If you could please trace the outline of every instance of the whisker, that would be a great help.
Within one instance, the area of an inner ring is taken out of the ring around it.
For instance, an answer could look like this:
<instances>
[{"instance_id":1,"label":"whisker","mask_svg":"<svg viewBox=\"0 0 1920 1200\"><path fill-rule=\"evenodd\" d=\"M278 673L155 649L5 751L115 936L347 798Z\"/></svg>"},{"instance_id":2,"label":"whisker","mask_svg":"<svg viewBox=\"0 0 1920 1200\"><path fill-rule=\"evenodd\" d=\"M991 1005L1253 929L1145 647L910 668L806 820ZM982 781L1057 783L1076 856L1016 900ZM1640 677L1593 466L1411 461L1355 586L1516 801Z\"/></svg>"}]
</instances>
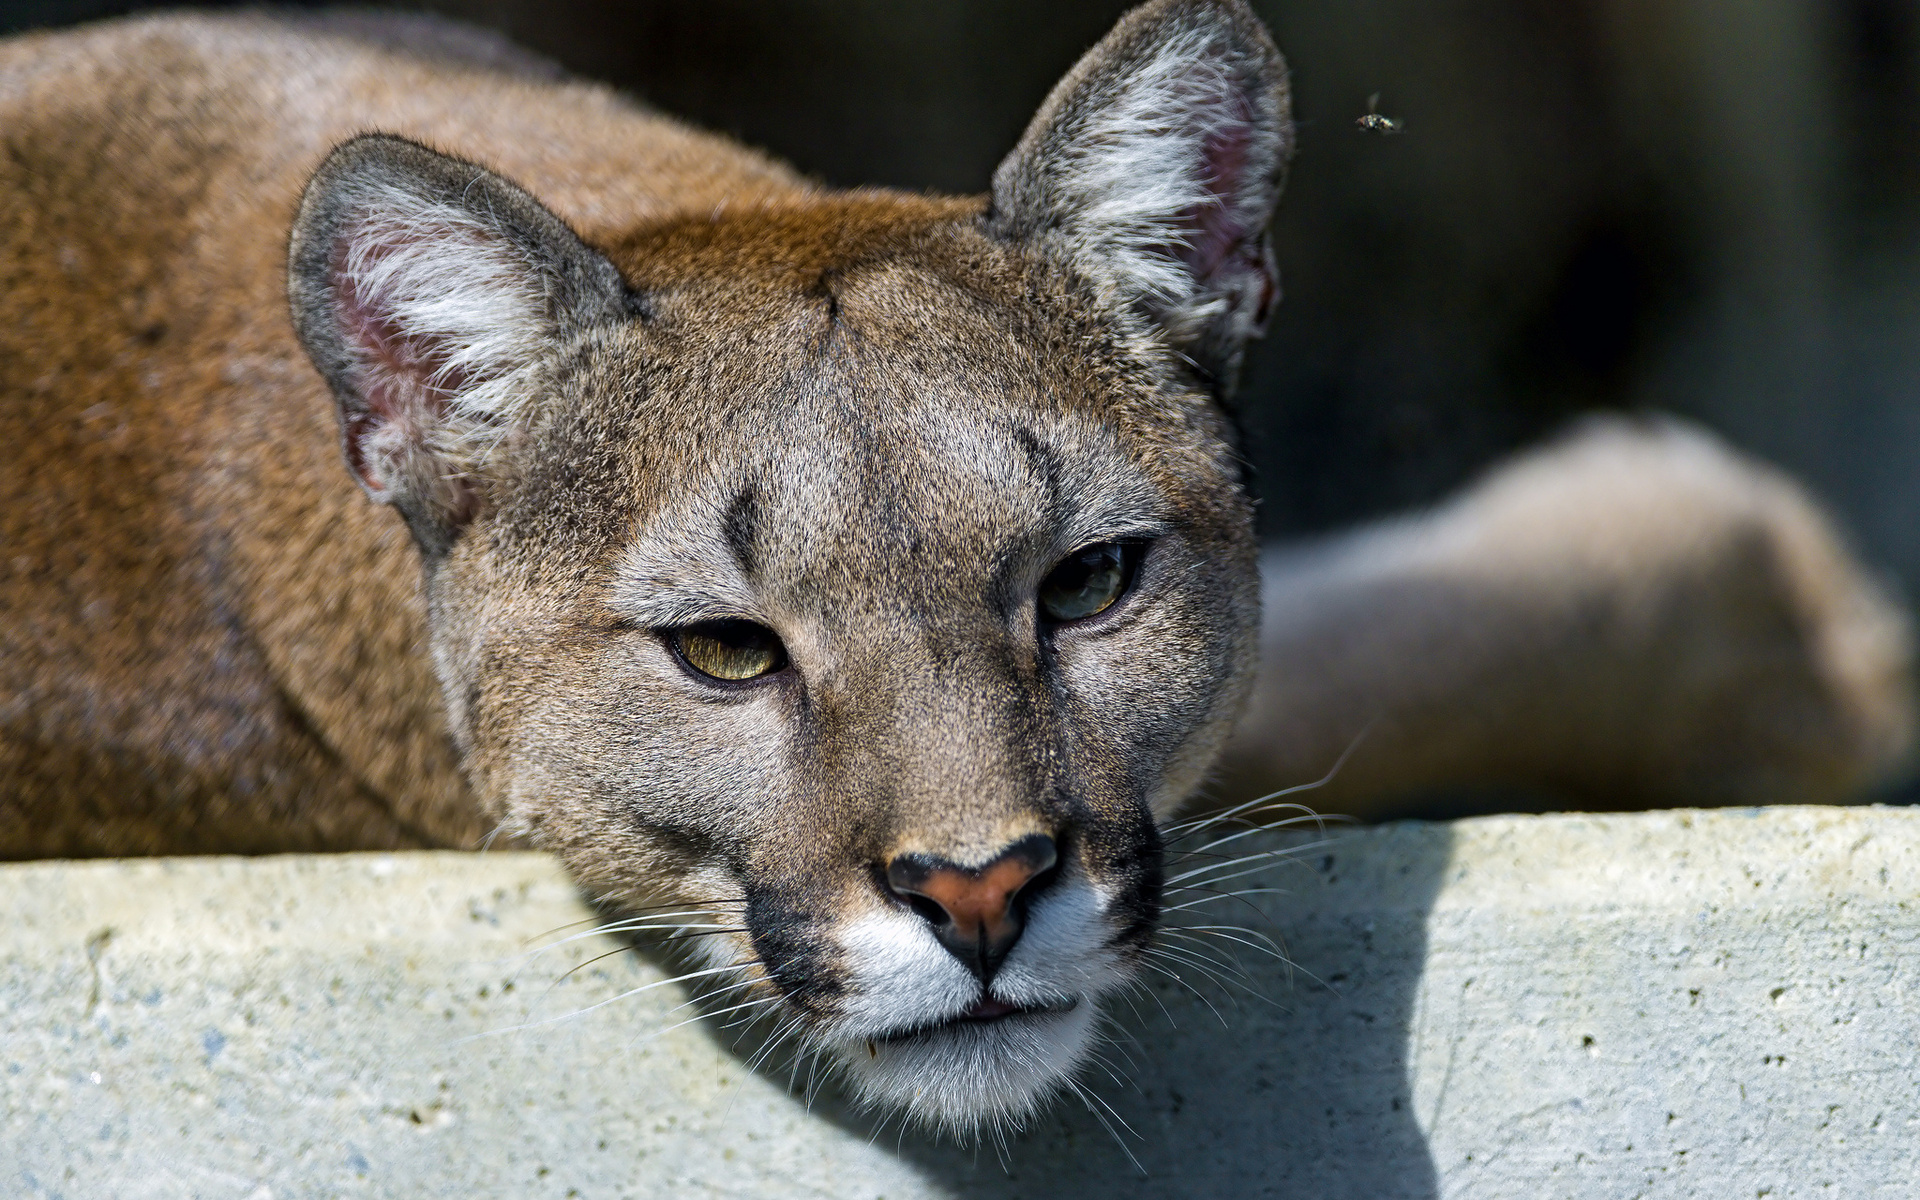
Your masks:
<instances>
[{"instance_id":1,"label":"whisker","mask_svg":"<svg viewBox=\"0 0 1920 1200\"><path fill-rule=\"evenodd\" d=\"M1252 976L1237 964L1208 954L1190 944L1185 944L1178 946L1159 945L1153 948L1168 954L1185 956L1188 960L1197 964L1204 963L1216 969L1227 973L1239 979L1251 982ZM1182 939L1183 943L1191 942L1191 939Z\"/></svg>"},{"instance_id":2,"label":"whisker","mask_svg":"<svg viewBox=\"0 0 1920 1200\"><path fill-rule=\"evenodd\" d=\"M1117 1073L1113 1067L1099 1052L1097 1048L1087 1054L1086 1061L1100 1068L1116 1086L1126 1087L1128 1083Z\"/></svg>"},{"instance_id":3,"label":"whisker","mask_svg":"<svg viewBox=\"0 0 1920 1200\"><path fill-rule=\"evenodd\" d=\"M1254 977L1236 963L1232 964L1188 946L1160 946L1153 948L1171 961L1184 964L1202 972L1210 979L1224 987L1238 990L1270 1004L1276 1003L1256 986Z\"/></svg>"},{"instance_id":4,"label":"whisker","mask_svg":"<svg viewBox=\"0 0 1920 1200\"><path fill-rule=\"evenodd\" d=\"M746 931L744 927L716 927L709 929L679 932L647 939L647 944L651 946L664 946L703 938L716 937L726 933L740 933Z\"/></svg>"},{"instance_id":5,"label":"whisker","mask_svg":"<svg viewBox=\"0 0 1920 1200\"><path fill-rule=\"evenodd\" d=\"M747 1008L781 1002L784 997L772 996L747 1001L741 1004L712 1011L705 1011L660 1029L647 1032L631 1041L626 1045L626 1050L630 1051L636 1047L659 1038L678 1029L697 1022Z\"/></svg>"},{"instance_id":6,"label":"whisker","mask_svg":"<svg viewBox=\"0 0 1920 1200\"><path fill-rule=\"evenodd\" d=\"M1244 973L1217 963L1212 963L1187 951L1161 946L1154 951L1166 960L1197 970L1215 983L1228 988L1238 988L1251 992L1250 978L1245 981L1233 977Z\"/></svg>"},{"instance_id":7,"label":"whisker","mask_svg":"<svg viewBox=\"0 0 1920 1200\"><path fill-rule=\"evenodd\" d=\"M803 1061L802 1055L796 1054L791 1061L787 1087L788 1093L792 1094L798 1090L798 1074Z\"/></svg>"},{"instance_id":8,"label":"whisker","mask_svg":"<svg viewBox=\"0 0 1920 1200\"><path fill-rule=\"evenodd\" d=\"M1336 839L1323 839L1301 845L1278 848L1235 857L1222 862L1209 864L1169 877L1165 882L1170 885L1177 884L1189 879L1247 864L1264 863L1296 857L1324 847L1336 844ZM1249 872L1241 873L1207 881L1217 883Z\"/></svg>"},{"instance_id":9,"label":"whisker","mask_svg":"<svg viewBox=\"0 0 1920 1200\"><path fill-rule=\"evenodd\" d=\"M1162 946L1153 948L1173 961L1200 971L1221 986L1243 992L1283 1012L1288 1011L1286 1007L1254 986L1252 978L1241 969L1227 968L1218 960L1203 956L1188 948L1175 948ZM1283 959L1288 969L1289 980L1296 970L1320 983L1316 977L1290 961ZM1224 976L1209 968L1208 963L1231 972L1231 976Z\"/></svg>"},{"instance_id":10,"label":"whisker","mask_svg":"<svg viewBox=\"0 0 1920 1200\"><path fill-rule=\"evenodd\" d=\"M519 955L489 961L488 965L511 965L525 963L552 949L577 941L603 935L610 935L648 927L649 923L677 916L712 916L707 910L690 910L685 912L651 914L596 925L593 929L548 942ZM598 917L591 917L565 924L521 940L523 946L552 934L584 924L603 921Z\"/></svg>"},{"instance_id":11,"label":"whisker","mask_svg":"<svg viewBox=\"0 0 1920 1200\"><path fill-rule=\"evenodd\" d=\"M1095 1095L1070 1077L1065 1080L1066 1086L1079 1096L1089 1112L1096 1118L1116 1144L1127 1156L1143 1177L1148 1173L1105 1115L1094 1105ZM1114 1112L1113 1117L1135 1137L1139 1136ZM1111 1107L1099 1102L1111 1111Z\"/></svg>"},{"instance_id":12,"label":"whisker","mask_svg":"<svg viewBox=\"0 0 1920 1200\"><path fill-rule=\"evenodd\" d=\"M1274 959L1284 969L1287 986L1292 987L1295 972L1302 969L1288 956L1284 946L1273 938L1261 933L1238 926L1215 926L1211 927L1190 927L1207 936L1247 946ZM1170 927L1162 932L1178 932L1182 927ZM1247 939L1235 935L1242 933L1247 934Z\"/></svg>"},{"instance_id":13,"label":"whisker","mask_svg":"<svg viewBox=\"0 0 1920 1200\"><path fill-rule=\"evenodd\" d=\"M757 1071L786 1043L794 1038L803 1029L803 1019L796 1014L781 1014L776 1020L776 1027L768 1041L764 1043L747 1064L750 1071Z\"/></svg>"},{"instance_id":14,"label":"whisker","mask_svg":"<svg viewBox=\"0 0 1920 1200\"><path fill-rule=\"evenodd\" d=\"M1177 944L1160 948L1196 956L1232 974L1236 978L1251 984L1255 978L1237 958L1237 952L1230 947L1217 945L1200 937L1184 936L1177 939ZM1286 961L1283 955L1276 951L1247 942L1238 942L1254 949L1284 965ZM1219 951L1225 958L1212 957L1207 951ZM1208 936L1218 937L1222 935L1215 934Z\"/></svg>"},{"instance_id":15,"label":"whisker","mask_svg":"<svg viewBox=\"0 0 1920 1200\"><path fill-rule=\"evenodd\" d=\"M1189 885L1175 890L1178 894L1194 890L1205 890L1207 894L1195 899L1172 905L1163 906L1163 912L1181 911L1218 900L1240 900L1264 919L1268 914L1244 899L1248 896L1268 894L1273 895L1292 895L1288 889L1268 888L1256 888L1242 889L1231 892L1216 892L1202 885Z\"/></svg>"},{"instance_id":16,"label":"whisker","mask_svg":"<svg viewBox=\"0 0 1920 1200\"><path fill-rule=\"evenodd\" d=\"M1128 993L1136 991L1143 992L1152 998L1161 1010L1170 1027L1177 1031L1179 1027L1171 1012L1160 997L1157 991L1145 986L1144 981L1137 981L1127 989ZM1129 1004L1134 1003L1129 993ZM1135 1012L1138 1013L1137 1005Z\"/></svg>"},{"instance_id":17,"label":"whisker","mask_svg":"<svg viewBox=\"0 0 1920 1200\"><path fill-rule=\"evenodd\" d=\"M1130 1068L1137 1069L1137 1065L1126 1047L1127 1042L1144 1053L1144 1046L1136 1035L1125 1027L1115 1014L1109 1013L1103 1015L1102 1029L1107 1040L1106 1044L1120 1053L1127 1061ZM1137 1019L1140 1015L1137 1005L1133 1005L1132 996L1127 997Z\"/></svg>"},{"instance_id":18,"label":"whisker","mask_svg":"<svg viewBox=\"0 0 1920 1200\"><path fill-rule=\"evenodd\" d=\"M1274 852L1264 854L1245 856L1236 861L1199 868L1176 877L1179 881L1198 879L1196 883L1186 884L1175 891L1183 891L1188 886L1214 886L1261 873L1274 863L1289 861L1289 852ZM1325 843L1317 843L1311 846L1299 848L1303 851L1316 849Z\"/></svg>"},{"instance_id":19,"label":"whisker","mask_svg":"<svg viewBox=\"0 0 1920 1200\"><path fill-rule=\"evenodd\" d=\"M1347 824L1356 823L1353 817L1342 814L1324 813L1303 804L1277 801L1278 797L1309 787L1319 787L1321 782L1272 793L1229 809L1163 827L1163 838L1170 842L1185 841L1217 826L1226 825L1246 830L1282 830L1304 825ZM1282 818L1271 815L1291 810L1295 815Z\"/></svg>"},{"instance_id":20,"label":"whisker","mask_svg":"<svg viewBox=\"0 0 1920 1200\"><path fill-rule=\"evenodd\" d=\"M633 939L637 943L633 948L642 949L694 938L715 936L725 933L745 932L745 926L707 925L692 923L682 923L648 928L637 932L645 935Z\"/></svg>"},{"instance_id":21,"label":"whisker","mask_svg":"<svg viewBox=\"0 0 1920 1200\"><path fill-rule=\"evenodd\" d=\"M590 936L644 933L655 930L667 930L696 927L702 922L674 921L669 918L684 915L698 915L713 920L711 914L679 914L675 913L626 921L609 925L553 943L548 948Z\"/></svg>"},{"instance_id":22,"label":"whisker","mask_svg":"<svg viewBox=\"0 0 1920 1200\"><path fill-rule=\"evenodd\" d=\"M797 1014L789 1012L775 1015L775 1026L769 1038L747 1062L740 1081L735 1087L721 1116L722 1125L730 1118L731 1111L743 1092L748 1077L758 1072L780 1045L789 1039L800 1028L801 1020ZM739 1018L728 1026L745 1021L756 1021L766 1014L750 1014L746 1017Z\"/></svg>"},{"instance_id":23,"label":"whisker","mask_svg":"<svg viewBox=\"0 0 1920 1200\"><path fill-rule=\"evenodd\" d=\"M1199 881L1208 885L1217 885L1231 882L1235 880L1263 873L1274 859L1267 861L1248 861L1244 863L1224 865L1218 869L1225 871L1229 865L1242 868Z\"/></svg>"},{"instance_id":24,"label":"whisker","mask_svg":"<svg viewBox=\"0 0 1920 1200\"><path fill-rule=\"evenodd\" d=\"M723 997L729 992L736 991L744 987L750 987L760 981L756 979L747 979L715 989L688 999L668 1010L663 1015L669 1017L688 1008L712 1002ZM692 1019L696 1020L706 1016L715 1015L710 1011L704 1010Z\"/></svg>"},{"instance_id":25,"label":"whisker","mask_svg":"<svg viewBox=\"0 0 1920 1200\"><path fill-rule=\"evenodd\" d=\"M696 900L681 899L656 905L638 906L623 905L619 910L620 917L635 916L676 905L697 905L723 903ZM542 933L523 938L522 945L560 931L577 927L584 924L603 922L608 918L603 914L588 917L554 927ZM703 915L706 910L702 909L685 915Z\"/></svg>"},{"instance_id":26,"label":"whisker","mask_svg":"<svg viewBox=\"0 0 1920 1200\"><path fill-rule=\"evenodd\" d=\"M623 945L587 959L571 968L549 983L546 990L542 994L542 998L574 974L583 969L607 958L634 951L634 947Z\"/></svg>"},{"instance_id":27,"label":"whisker","mask_svg":"<svg viewBox=\"0 0 1920 1200\"><path fill-rule=\"evenodd\" d=\"M1011 1152L1005 1130L997 1123L991 1128L990 1137L994 1147L997 1160L1003 1171L1010 1174L1012 1169Z\"/></svg>"},{"instance_id":28,"label":"whisker","mask_svg":"<svg viewBox=\"0 0 1920 1200\"><path fill-rule=\"evenodd\" d=\"M1132 1087L1135 1091L1144 1092L1139 1078L1141 1068L1136 1058L1116 1041L1108 1041L1105 1046L1114 1050L1124 1062L1125 1068L1120 1081L1124 1086ZM1105 1059L1101 1060L1104 1066Z\"/></svg>"},{"instance_id":29,"label":"whisker","mask_svg":"<svg viewBox=\"0 0 1920 1200\"><path fill-rule=\"evenodd\" d=\"M1283 963L1289 963L1284 951L1266 935L1236 926L1202 926L1196 927L1178 926L1165 928L1161 932L1171 934L1190 931L1203 934L1207 936L1233 942L1270 956ZM1248 934L1247 938L1236 936L1236 932Z\"/></svg>"},{"instance_id":30,"label":"whisker","mask_svg":"<svg viewBox=\"0 0 1920 1200\"><path fill-rule=\"evenodd\" d=\"M1130 1135L1136 1139L1141 1137L1108 1101L1090 1088L1086 1092L1108 1112L1115 1122ZM1134 1165L1139 1166L1136 1159Z\"/></svg>"},{"instance_id":31,"label":"whisker","mask_svg":"<svg viewBox=\"0 0 1920 1200\"><path fill-rule=\"evenodd\" d=\"M595 922L602 919L596 916L592 916L576 921L567 923L547 930L539 934L531 935L522 939L520 944L524 945L563 930L575 928L581 925Z\"/></svg>"},{"instance_id":32,"label":"whisker","mask_svg":"<svg viewBox=\"0 0 1920 1200\"><path fill-rule=\"evenodd\" d=\"M1243 849L1237 848L1230 853L1218 852L1222 848L1247 837L1275 834L1274 830L1257 828L1227 834L1187 851L1170 849L1167 854L1170 865L1178 866L1190 862L1224 862L1245 856ZM1296 855L1327 842L1318 841L1310 843L1293 842L1282 846L1273 846L1253 852L1274 855Z\"/></svg>"},{"instance_id":33,"label":"whisker","mask_svg":"<svg viewBox=\"0 0 1920 1200\"><path fill-rule=\"evenodd\" d=\"M1181 862L1200 857L1225 858L1230 856L1213 853L1222 847L1244 839L1273 832L1269 827L1258 826L1223 835L1191 850L1181 852L1174 856ZM1278 851L1271 851L1268 853L1296 853L1306 847L1290 846Z\"/></svg>"},{"instance_id":34,"label":"whisker","mask_svg":"<svg viewBox=\"0 0 1920 1200\"><path fill-rule=\"evenodd\" d=\"M1210 827L1218 822L1258 808L1282 797L1316 789L1326 786L1337 776L1351 756L1378 723L1377 717L1360 730L1326 773L1318 780L1282 789L1243 803L1221 813L1169 827L1169 831L1177 831L1183 834ZM1283 805L1274 807L1302 809L1303 814L1317 818L1318 814L1302 805Z\"/></svg>"},{"instance_id":35,"label":"whisker","mask_svg":"<svg viewBox=\"0 0 1920 1200\"><path fill-rule=\"evenodd\" d=\"M717 919L714 913L703 910L686 911L652 914L603 925L593 932L604 933L613 933L631 930L661 927L677 918L703 918L710 921Z\"/></svg>"},{"instance_id":36,"label":"whisker","mask_svg":"<svg viewBox=\"0 0 1920 1200\"><path fill-rule=\"evenodd\" d=\"M456 1040L455 1045L483 1038L531 1029L577 1019L589 1013L633 996L656 988L690 980L743 969L738 965L723 966L667 978L637 987L569 1014L470 1035Z\"/></svg>"},{"instance_id":37,"label":"whisker","mask_svg":"<svg viewBox=\"0 0 1920 1200\"><path fill-rule=\"evenodd\" d=\"M1352 819L1343 815L1321 813L1305 805L1286 803L1268 803L1265 808L1252 810L1257 813L1297 810L1297 815L1280 819L1260 819L1232 810L1210 814L1161 827L1163 838L1172 843L1183 841L1195 835L1200 829L1218 824L1247 829L1280 830L1308 824L1318 825L1325 822L1343 823ZM1271 798L1264 797L1253 803L1260 804Z\"/></svg>"},{"instance_id":38,"label":"whisker","mask_svg":"<svg viewBox=\"0 0 1920 1200\"><path fill-rule=\"evenodd\" d=\"M825 1082L819 1075L818 1070L821 1057L825 1050L824 1046L816 1046L808 1060L807 1080L805 1096L806 1110L810 1113L820 1085Z\"/></svg>"},{"instance_id":39,"label":"whisker","mask_svg":"<svg viewBox=\"0 0 1920 1200\"><path fill-rule=\"evenodd\" d=\"M1142 961L1141 965L1168 977L1189 991L1212 1011L1223 1027L1230 1028L1229 1024L1207 997L1174 971L1151 962Z\"/></svg>"},{"instance_id":40,"label":"whisker","mask_svg":"<svg viewBox=\"0 0 1920 1200\"><path fill-rule=\"evenodd\" d=\"M703 912L713 907L740 904L740 898L703 898L679 897L672 900L654 904L636 905L623 900L609 900L604 902L599 914L555 927L549 933L591 922L623 919L644 914L657 914L659 910L681 906L689 906Z\"/></svg>"}]
</instances>

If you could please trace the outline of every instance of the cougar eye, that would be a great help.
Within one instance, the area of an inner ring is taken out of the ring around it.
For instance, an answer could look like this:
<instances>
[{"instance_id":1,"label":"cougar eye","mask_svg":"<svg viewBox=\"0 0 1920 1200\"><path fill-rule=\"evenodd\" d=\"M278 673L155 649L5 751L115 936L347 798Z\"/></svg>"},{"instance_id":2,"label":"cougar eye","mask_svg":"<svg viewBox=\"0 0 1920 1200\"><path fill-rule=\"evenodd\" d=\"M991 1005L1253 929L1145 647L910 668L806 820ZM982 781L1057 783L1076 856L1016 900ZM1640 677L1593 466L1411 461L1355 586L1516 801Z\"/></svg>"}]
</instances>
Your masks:
<instances>
[{"instance_id":1,"label":"cougar eye","mask_svg":"<svg viewBox=\"0 0 1920 1200\"><path fill-rule=\"evenodd\" d=\"M777 635L765 627L744 620L731 619L705 622L669 630L666 635L667 641L684 664L700 675L726 682L741 682L772 674L787 667L789 657Z\"/></svg>"},{"instance_id":2,"label":"cougar eye","mask_svg":"<svg viewBox=\"0 0 1920 1200\"><path fill-rule=\"evenodd\" d=\"M1074 552L1053 570L1039 587L1038 598L1043 618L1053 622L1068 622L1088 618L1108 609L1122 596L1130 584L1139 555L1140 544L1129 542L1098 543Z\"/></svg>"}]
</instances>

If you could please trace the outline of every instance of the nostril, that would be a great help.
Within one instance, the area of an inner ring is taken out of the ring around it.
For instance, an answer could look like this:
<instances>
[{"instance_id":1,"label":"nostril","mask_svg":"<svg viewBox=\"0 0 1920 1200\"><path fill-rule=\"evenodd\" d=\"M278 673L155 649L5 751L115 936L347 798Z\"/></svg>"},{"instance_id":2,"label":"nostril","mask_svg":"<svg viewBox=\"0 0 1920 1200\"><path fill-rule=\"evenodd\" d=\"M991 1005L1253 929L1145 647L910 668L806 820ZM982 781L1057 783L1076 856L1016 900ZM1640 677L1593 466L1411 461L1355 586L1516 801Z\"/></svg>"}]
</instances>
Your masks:
<instances>
[{"instance_id":1,"label":"nostril","mask_svg":"<svg viewBox=\"0 0 1920 1200\"><path fill-rule=\"evenodd\" d=\"M883 891L937 928L952 924L952 916L926 888L939 868L939 860L919 855L898 856L878 872Z\"/></svg>"},{"instance_id":2,"label":"nostril","mask_svg":"<svg viewBox=\"0 0 1920 1200\"><path fill-rule=\"evenodd\" d=\"M1057 864L1034 874L1018 891L1012 898L1012 903L1023 907L1040 893L1045 891L1060 876Z\"/></svg>"},{"instance_id":3,"label":"nostril","mask_svg":"<svg viewBox=\"0 0 1920 1200\"><path fill-rule=\"evenodd\" d=\"M882 878L886 891L928 920L941 943L985 981L1021 935L1026 901L1057 874L1058 849L1052 837L1037 834L1018 840L978 867L965 867L932 855L913 853L898 855L887 864Z\"/></svg>"},{"instance_id":4,"label":"nostril","mask_svg":"<svg viewBox=\"0 0 1920 1200\"><path fill-rule=\"evenodd\" d=\"M939 903L927 896L898 889L889 889L910 908L935 927L952 924L952 918Z\"/></svg>"}]
</instances>

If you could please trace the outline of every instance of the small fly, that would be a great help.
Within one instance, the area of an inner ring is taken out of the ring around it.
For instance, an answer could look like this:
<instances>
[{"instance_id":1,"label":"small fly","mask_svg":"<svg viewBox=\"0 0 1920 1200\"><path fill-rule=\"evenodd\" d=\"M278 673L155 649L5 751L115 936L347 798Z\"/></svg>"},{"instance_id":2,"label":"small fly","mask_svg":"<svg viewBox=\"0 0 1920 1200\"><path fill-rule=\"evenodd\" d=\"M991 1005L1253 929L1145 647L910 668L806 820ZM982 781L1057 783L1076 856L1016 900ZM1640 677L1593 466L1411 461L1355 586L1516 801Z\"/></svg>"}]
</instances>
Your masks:
<instances>
[{"instance_id":1,"label":"small fly","mask_svg":"<svg viewBox=\"0 0 1920 1200\"><path fill-rule=\"evenodd\" d=\"M1403 131L1403 122L1381 114L1376 110L1381 93L1375 92L1368 98L1367 113L1356 119L1356 126L1362 131L1387 135L1393 134Z\"/></svg>"}]
</instances>

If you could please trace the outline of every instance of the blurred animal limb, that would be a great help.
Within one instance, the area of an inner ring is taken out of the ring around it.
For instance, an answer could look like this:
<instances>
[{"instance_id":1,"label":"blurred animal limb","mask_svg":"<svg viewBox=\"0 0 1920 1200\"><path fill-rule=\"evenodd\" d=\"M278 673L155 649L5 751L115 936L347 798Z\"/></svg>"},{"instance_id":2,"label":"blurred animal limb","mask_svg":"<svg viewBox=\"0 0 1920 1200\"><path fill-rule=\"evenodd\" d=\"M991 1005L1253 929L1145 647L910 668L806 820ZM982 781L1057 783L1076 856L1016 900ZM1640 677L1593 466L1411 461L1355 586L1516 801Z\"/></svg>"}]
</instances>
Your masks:
<instances>
[{"instance_id":1,"label":"blurred animal limb","mask_svg":"<svg viewBox=\"0 0 1920 1200\"><path fill-rule=\"evenodd\" d=\"M1498 793L1502 807L1622 808L1846 801L1899 768L1911 748L1915 726L1911 628L1905 612L1848 552L1831 521L1793 480L1674 420L1592 419L1561 440L1510 461L1442 507L1310 544L1269 549L1263 557L1262 672L1213 794L1229 802L1318 778L1353 744L1353 751L1326 788L1298 797L1321 811L1378 819L1446 795Z\"/></svg>"}]
</instances>

